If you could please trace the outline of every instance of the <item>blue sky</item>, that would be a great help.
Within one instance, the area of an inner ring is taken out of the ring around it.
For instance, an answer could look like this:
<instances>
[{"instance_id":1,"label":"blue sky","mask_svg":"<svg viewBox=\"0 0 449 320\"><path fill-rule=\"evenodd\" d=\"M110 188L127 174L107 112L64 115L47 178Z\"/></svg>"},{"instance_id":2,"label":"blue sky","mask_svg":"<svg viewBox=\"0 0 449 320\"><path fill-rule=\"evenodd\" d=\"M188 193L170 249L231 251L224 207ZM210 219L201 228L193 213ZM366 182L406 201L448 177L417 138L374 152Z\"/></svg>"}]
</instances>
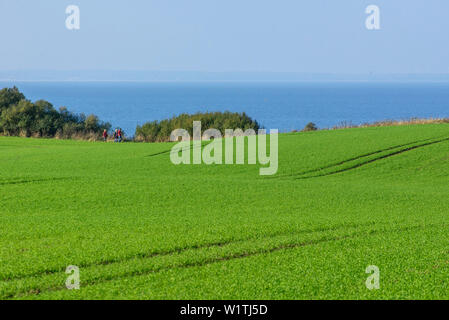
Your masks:
<instances>
[{"instance_id":1,"label":"blue sky","mask_svg":"<svg viewBox=\"0 0 449 320\"><path fill-rule=\"evenodd\" d=\"M0 0L0 28L2 35L0 50L0 70L148 70L171 71L238 72L248 71L265 72L332 73L449 73L449 1L445 0L275 0L130 0L126 1L110 0L38 0ZM68 31L65 26L65 7L71 4L79 5L81 13L81 29L76 31ZM365 8L371 4L379 5L381 12L381 30L370 31L365 28Z\"/></svg>"}]
</instances>

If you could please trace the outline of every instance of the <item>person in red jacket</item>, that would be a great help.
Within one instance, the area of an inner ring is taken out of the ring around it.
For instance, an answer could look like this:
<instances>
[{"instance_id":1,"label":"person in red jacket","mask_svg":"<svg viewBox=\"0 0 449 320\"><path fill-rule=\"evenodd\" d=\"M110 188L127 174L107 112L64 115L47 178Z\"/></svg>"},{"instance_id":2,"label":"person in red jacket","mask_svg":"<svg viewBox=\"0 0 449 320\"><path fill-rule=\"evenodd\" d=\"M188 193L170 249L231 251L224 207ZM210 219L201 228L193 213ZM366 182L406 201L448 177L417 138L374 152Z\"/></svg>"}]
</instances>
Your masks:
<instances>
[{"instance_id":1,"label":"person in red jacket","mask_svg":"<svg viewBox=\"0 0 449 320\"><path fill-rule=\"evenodd\" d=\"M103 134L103 138L106 143L108 135L107 132L107 131L108 130L104 129Z\"/></svg>"},{"instance_id":2,"label":"person in red jacket","mask_svg":"<svg viewBox=\"0 0 449 320\"><path fill-rule=\"evenodd\" d=\"M121 142L122 140L122 132L120 128L118 130L118 142Z\"/></svg>"}]
</instances>

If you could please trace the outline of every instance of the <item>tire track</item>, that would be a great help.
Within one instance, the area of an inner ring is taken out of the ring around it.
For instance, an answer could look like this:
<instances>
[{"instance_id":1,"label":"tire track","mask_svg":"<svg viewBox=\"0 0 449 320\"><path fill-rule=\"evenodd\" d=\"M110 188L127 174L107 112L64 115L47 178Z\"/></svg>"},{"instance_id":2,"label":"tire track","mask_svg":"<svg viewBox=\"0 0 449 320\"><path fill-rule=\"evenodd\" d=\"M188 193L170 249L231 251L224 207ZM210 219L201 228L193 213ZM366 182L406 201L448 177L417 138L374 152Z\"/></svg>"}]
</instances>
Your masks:
<instances>
[{"instance_id":1,"label":"tire track","mask_svg":"<svg viewBox=\"0 0 449 320\"><path fill-rule=\"evenodd\" d=\"M152 154L144 156L146 157L152 157L164 154L167 154L171 152L172 148L170 148L170 149L159 152ZM198 147L194 147L193 143L192 142L189 146L189 148L184 148L179 151L185 151L189 149L192 151L198 149ZM208 144L206 143L202 143L200 147L199 147L200 149L204 146Z\"/></svg>"},{"instance_id":2,"label":"tire track","mask_svg":"<svg viewBox=\"0 0 449 320\"><path fill-rule=\"evenodd\" d=\"M323 174L311 176L301 177L301 176L294 178L295 180L306 179L329 176L332 175L348 171L367 165L372 163L378 161L397 155L413 150L427 146L447 141L449 141L449 138L439 140L430 142L410 147L393 152L373 159L368 160L364 162L358 163L352 166L338 170Z\"/></svg>"},{"instance_id":3,"label":"tire track","mask_svg":"<svg viewBox=\"0 0 449 320\"><path fill-rule=\"evenodd\" d=\"M338 236L325 236L321 238L300 242L288 243L268 248L264 248L250 252L245 252L232 254L222 257L213 257L200 261L195 261L183 263L176 265L171 265L139 271L123 272L122 274L105 278L83 281L83 287L95 286L102 283L134 277L148 275L173 270L181 270L196 267L201 267L222 262L247 258L263 254L268 254L284 250L289 250L304 247L317 245L325 243L341 241L380 234L403 232L424 228L422 225L415 225L406 227L374 229L360 232L355 232ZM43 289L35 288L25 291L21 291L11 294L3 296L4 299L8 299L58 291L65 290L66 286L54 286ZM425 225L424 227L441 227L441 224Z\"/></svg>"},{"instance_id":4,"label":"tire track","mask_svg":"<svg viewBox=\"0 0 449 320\"><path fill-rule=\"evenodd\" d=\"M144 156L147 157L152 157L160 155L169 153L171 150L170 148L169 150L167 150L156 153Z\"/></svg>"},{"instance_id":5,"label":"tire track","mask_svg":"<svg viewBox=\"0 0 449 320\"><path fill-rule=\"evenodd\" d=\"M373 155L388 151L407 146L418 143L435 139L441 138L447 136L439 136L437 137L429 138L406 143L404 144L393 146L387 148L374 151L357 156L327 165L322 167L301 172L298 173L281 175L271 178L284 177L289 177L303 175L310 173L318 172L323 170L342 165L346 163L364 158Z\"/></svg>"},{"instance_id":6,"label":"tire track","mask_svg":"<svg viewBox=\"0 0 449 320\"><path fill-rule=\"evenodd\" d=\"M27 179L9 180L5 180L1 181L0 179L0 185L7 185L24 184L38 182L58 181L65 180L69 180L76 179L73 177L61 177L59 178L51 178L31 179Z\"/></svg>"},{"instance_id":7,"label":"tire track","mask_svg":"<svg viewBox=\"0 0 449 320\"><path fill-rule=\"evenodd\" d=\"M336 231L345 228L356 228L376 225L373 221L368 223L358 224L342 224L330 227L323 227L312 229L299 230L295 232L289 231L278 231L265 236L255 235L239 239L218 240L218 241L202 244L194 244L182 247L176 247L171 249L151 252L143 252L136 254L89 263L85 263L77 264L78 267L85 268L108 265L116 263L121 263L136 259L148 259L156 257L173 255L182 253L189 250L199 250L217 247L222 247L228 245L250 241L271 239L275 237L289 235L293 235L310 234L322 232ZM65 271L66 266L58 268L43 270L23 275L8 277L1 277L0 281L7 282L48 275L59 273Z\"/></svg>"}]
</instances>

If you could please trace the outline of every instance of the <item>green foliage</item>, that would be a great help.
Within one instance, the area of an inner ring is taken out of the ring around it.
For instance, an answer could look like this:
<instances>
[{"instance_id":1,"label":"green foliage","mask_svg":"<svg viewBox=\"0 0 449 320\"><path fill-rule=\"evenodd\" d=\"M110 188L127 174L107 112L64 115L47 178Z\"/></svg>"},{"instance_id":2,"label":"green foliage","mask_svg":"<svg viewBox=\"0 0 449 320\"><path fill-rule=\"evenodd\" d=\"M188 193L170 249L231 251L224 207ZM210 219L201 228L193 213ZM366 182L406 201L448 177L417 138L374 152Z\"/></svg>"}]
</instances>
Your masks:
<instances>
[{"instance_id":1,"label":"green foliage","mask_svg":"<svg viewBox=\"0 0 449 320\"><path fill-rule=\"evenodd\" d=\"M169 141L170 135L172 131L179 128L186 129L192 137L193 133L193 121L201 121L202 131L212 128L219 130L223 135L225 129L234 129L239 128L243 130L252 129L256 131L260 128L259 124L244 113L232 113L228 111L224 112L215 112L197 113L192 115L184 114L160 121L147 122L141 126L137 126L135 135L136 141L157 142Z\"/></svg>"},{"instance_id":2,"label":"green foliage","mask_svg":"<svg viewBox=\"0 0 449 320\"><path fill-rule=\"evenodd\" d=\"M103 123L94 115L85 116L84 114L77 115L70 112L64 107L60 108L59 112L55 110L51 103L44 100L40 100L33 103L25 98L23 94L15 87L0 90L0 130L4 135L15 136L53 137L66 138L80 138L99 139L104 129L109 130L111 126L109 123Z\"/></svg>"},{"instance_id":3,"label":"green foliage","mask_svg":"<svg viewBox=\"0 0 449 320\"><path fill-rule=\"evenodd\" d=\"M317 131L306 134L279 134L279 171L275 177L258 176L259 165L172 165L169 152L174 143L147 144L131 143L119 145L68 140L25 139L13 137L0 137L0 158L2 174L0 178L0 299L447 299L449 283L448 247L449 165L449 125L431 125L361 128ZM67 265L80 266L81 290L65 289ZM365 268L373 264L380 268L380 290L367 290Z\"/></svg>"},{"instance_id":4,"label":"green foliage","mask_svg":"<svg viewBox=\"0 0 449 320\"><path fill-rule=\"evenodd\" d=\"M304 127L303 131L305 132L312 131L317 131L318 129L318 128L315 123L311 122L310 122Z\"/></svg>"},{"instance_id":5,"label":"green foliage","mask_svg":"<svg viewBox=\"0 0 449 320\"><path fill-rule=\"evenodd\" d=\"M0 90L0 113L6 108L10 107L9 106L18 104L19 102L20 101L25 99L25 96L20 92L19 92L18 88L14 86L13 88L4 88Z\"/></svg>"}]
</instances>

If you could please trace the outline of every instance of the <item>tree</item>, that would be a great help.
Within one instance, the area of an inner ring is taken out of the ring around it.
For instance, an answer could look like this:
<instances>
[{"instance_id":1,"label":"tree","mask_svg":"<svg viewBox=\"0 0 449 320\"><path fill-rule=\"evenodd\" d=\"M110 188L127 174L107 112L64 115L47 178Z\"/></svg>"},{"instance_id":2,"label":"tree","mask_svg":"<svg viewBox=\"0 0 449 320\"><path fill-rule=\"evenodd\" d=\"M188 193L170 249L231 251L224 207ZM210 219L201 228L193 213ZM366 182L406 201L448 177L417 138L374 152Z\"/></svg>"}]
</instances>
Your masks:
<instances>
[{"instance_id":1,"label":"tree","mask_svg":"<svg viewBox=\"0 0 449 320\"><path fill-rule=\"evenodd\" d=\"M306 127L302 130L305 132L310 131L314 131L318 130L317 126L314 124L316 123L310 122L305 126Z\"/></svg>"},{"instance_id":2,"label":"tree","mask_svg":"<svg viewBox=\"0 0 449 320\"><path fill-rule=\"evenodd\" d=\"M13 88L4 88L0 90L0 113L6 108L19 103L19 101L24 100L25 96L19 91L17 87L14 86Z\"/></svg>"},{"instance_id":3,"label":"tree","mask_svg":"<svg viewBox=\"0 0 449 320\"><path fill-rule=\"evenodd\" d=\"M3 129L4 133L8 135L18 135L22 134L26 136L30 136L31 134L33 121L36 117L34 105L30 101L26 100L21 100L18 104L3 110L1 116L0 125Z\"/></svg>"}]
</instances>

